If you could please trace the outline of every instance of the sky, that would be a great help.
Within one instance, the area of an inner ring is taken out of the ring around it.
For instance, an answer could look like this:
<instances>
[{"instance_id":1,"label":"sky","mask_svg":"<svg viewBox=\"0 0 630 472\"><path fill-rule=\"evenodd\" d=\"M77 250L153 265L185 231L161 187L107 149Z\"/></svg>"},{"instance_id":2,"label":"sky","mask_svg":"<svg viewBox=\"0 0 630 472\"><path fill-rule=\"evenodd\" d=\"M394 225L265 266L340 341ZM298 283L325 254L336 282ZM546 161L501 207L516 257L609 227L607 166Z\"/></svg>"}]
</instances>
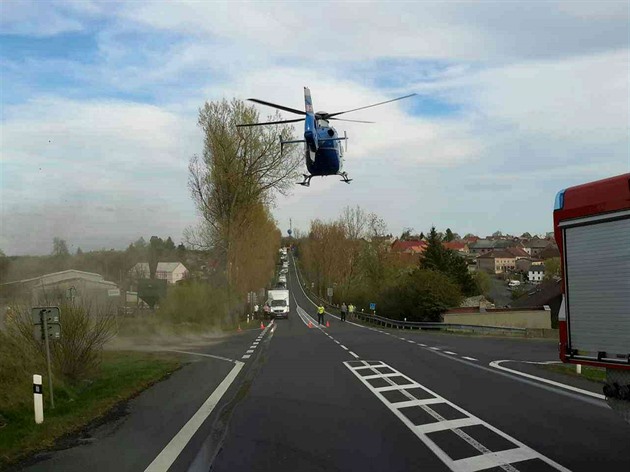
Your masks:
<instances>
[{"instance_id":1,"label":"sky","mask_svg":"<svg viewBox=\"0 0 630 472\"><path fill-rule=\"evenodd\" d=\"M551 232L554 195L562 188L630 171L629 6L622 1L347 2L56 1L6 1L0 2L0 166L1 209L0 248L6 255L50 254L54 236L67 240L70 250L122 249L141 236L171 236L176 243L182 242L184 230L199 221L187 184L189 158L202 152L202 135L197 123L198 111L205 101L254 97L303 109L303 86L310 86L315 110L340 111L416 92L413 98L347 115L376 124L339 123L337 130L350 136L344 167L353 181L347 186L337 177L314 178L309 189L296 185L289 196L277 196L272 213L285 234L291 218L294 229L307 230L312 219L335 219L345 206L359 206L382 217L393 235L407 227L426 232L433 224L440 230L486 235L498 230L514 234ZM273 110L260 107L265 117Z\"/></svg>"}]
</instances>

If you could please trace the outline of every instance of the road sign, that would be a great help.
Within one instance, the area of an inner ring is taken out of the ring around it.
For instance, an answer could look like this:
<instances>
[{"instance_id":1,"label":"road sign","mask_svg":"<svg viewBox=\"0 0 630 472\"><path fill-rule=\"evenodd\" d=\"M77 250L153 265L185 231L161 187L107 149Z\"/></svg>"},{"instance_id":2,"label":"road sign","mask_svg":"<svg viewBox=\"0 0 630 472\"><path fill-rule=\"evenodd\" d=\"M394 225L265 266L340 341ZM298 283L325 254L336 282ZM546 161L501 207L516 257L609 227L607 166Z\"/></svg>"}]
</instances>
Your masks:
<instances>
[{"instance_id":1,"label":"road sign","mask_svg":"<svg viewBox=\"0 0 630 472\"><path fill-rule=\"evenodd\" d=\"M120 289L108 289L108 296L111 297L115 297L120 296L121 292L120 293Z\"/></svg>"},{"instance_id":2,"label":"road sign","mask_svg":"<svg viewBox=\"0 0 630 472\"><path fill-rule=\"evenodd\" d=\"M328 297L332 297L333 295L333 289L332 287L328 287L327 290L327 295Z\"/></svg>"},{"instance_id":3,"label":"road sign","mask_svg":"<svg viewBox=\"0 0 630 472\"><path fill-rule=\"evenodd\" d=\"M46 317L46 321L49 325L52 323L60 324L60 311L59 307L32 307L32 320L35 325L42 325L42 315Z\"/></svg>"},{"instance_id":4,"label":"road sign","mask_svg":"<svg viewBox=\"0 0 630 472\"><path fill-rule=\"evenodd\" d=\"M376 303L370 303L370 310L375 310L376 308Z\"/></svg>"},{"instance_id":5,"label":"road sign","mask_svg":"<svg viewBox=\"0 0 630 472\"><path fill-rule=\"evenodd\" d=\"M48 339L61 339L61 325L57 323L47 323L48 333ZM33 329L34 338L38 341L43 341L45 338L44 332L43 325L35 325Z\"/></svg>"}]
</instances>

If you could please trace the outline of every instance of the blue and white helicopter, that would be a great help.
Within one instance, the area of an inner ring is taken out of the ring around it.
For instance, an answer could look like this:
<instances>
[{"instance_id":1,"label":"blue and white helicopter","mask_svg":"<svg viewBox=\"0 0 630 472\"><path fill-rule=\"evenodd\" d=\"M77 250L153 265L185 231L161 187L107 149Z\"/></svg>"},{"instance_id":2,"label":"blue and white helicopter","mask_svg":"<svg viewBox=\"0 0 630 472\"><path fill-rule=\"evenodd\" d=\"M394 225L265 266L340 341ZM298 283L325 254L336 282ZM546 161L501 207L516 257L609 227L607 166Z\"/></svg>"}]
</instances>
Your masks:
<instances>
[{"instance_id":1,"label":"blue and white helicopter","mask_svg":"<svg viewBox=\"0 0 630 472\"><path fill-rule=\"evenodd\" d=\"M305 111L299 110L253 98L247 99L253 102L296 114L303 115L303 118L261 123L241 124L236 126L243 127L260 126L299 122L304 120L304 139L285 141L281 141L281 147L288 144L305 143L305 156L306 166L309 174L303 174L304 180L298 184L309 187L312 176L320 176L339 175L346 184L351 182L343 168L343 154L344 150L341 145L341 141L346 141L346 151L348 138L345 132L343 137L338 136L337 131L328 123L333 120L363 123L374 123L369 121L341 119L336 117L339 115L377 106L414 96L416 93L386 101L358 108L333 113L321 112L314 113L311 96L309 88L304 87Z\"/></svg>"}]
</instances>

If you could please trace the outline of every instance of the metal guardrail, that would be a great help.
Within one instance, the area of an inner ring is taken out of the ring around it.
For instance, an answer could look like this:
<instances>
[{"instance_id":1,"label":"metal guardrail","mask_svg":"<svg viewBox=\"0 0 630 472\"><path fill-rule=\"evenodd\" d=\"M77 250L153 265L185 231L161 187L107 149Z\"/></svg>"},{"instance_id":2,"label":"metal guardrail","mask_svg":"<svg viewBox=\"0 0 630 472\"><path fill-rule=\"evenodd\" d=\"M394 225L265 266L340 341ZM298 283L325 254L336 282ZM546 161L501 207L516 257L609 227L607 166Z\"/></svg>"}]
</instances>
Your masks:
<instances>
[{"instance_id":1,"label":"metal guardrail","mask_svg":"<svg viewBox=\"0 0 630 472\"><path fill-rule=\"evenodd\" d=\"M355 312L351 314L356 319L370 323L392 328L403 329L451 330L489 332L509 332L527 334L527 328L510 327L486 325L476 325L458 324L438 322L411 322L392 319L363 312ZM330 309L334 309L338 315L339 308L329 303L312 292L308 286L302 282L304 279L295 261L295 258L292 256L294 268L298 277L298 281L304 288L305 292L309 293L311 297Z\"/></svg>"}]
</instances>

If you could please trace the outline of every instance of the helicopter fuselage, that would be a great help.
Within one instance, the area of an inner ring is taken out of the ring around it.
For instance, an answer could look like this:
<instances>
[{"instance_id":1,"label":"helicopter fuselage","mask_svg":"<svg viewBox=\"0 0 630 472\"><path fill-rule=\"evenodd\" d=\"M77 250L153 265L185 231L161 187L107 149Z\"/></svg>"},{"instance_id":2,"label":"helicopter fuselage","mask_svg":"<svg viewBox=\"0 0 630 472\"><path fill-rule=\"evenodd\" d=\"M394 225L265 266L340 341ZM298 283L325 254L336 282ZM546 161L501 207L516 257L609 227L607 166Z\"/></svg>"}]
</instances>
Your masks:
<instances>
[{"instance_id":1,"label":"helicopter fuselage","mask_svg":"<svg viewBox=\"0 0 630 472\"><path fill-rule=\"evenodd\" d=\"M327 121L321 119L317 120L313 117L307 115L305 122L305 130L304 134L305 144L305 159L307 168L310 174L314 176L336 175L342 172L343 164L343 149L337 133L335 129L329 125Z\"/></svg>"}]
</instances>

